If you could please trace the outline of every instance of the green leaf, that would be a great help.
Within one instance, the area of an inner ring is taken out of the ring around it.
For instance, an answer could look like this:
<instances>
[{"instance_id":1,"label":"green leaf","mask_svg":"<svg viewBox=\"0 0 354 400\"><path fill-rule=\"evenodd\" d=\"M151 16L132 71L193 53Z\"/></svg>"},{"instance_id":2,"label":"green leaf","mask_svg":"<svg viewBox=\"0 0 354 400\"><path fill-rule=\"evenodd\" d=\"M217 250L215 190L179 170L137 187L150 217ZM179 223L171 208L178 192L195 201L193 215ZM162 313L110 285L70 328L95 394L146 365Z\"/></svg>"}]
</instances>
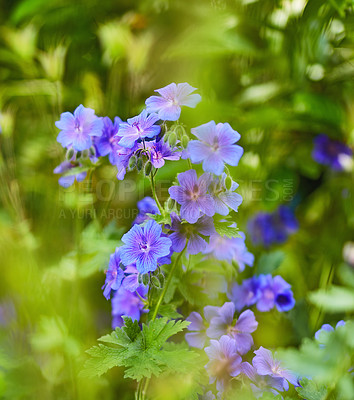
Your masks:
<instances>
[{"instance_id":1,"label":"green leaf","mask_svg":"<svg viewBox=\"0 0 354 400\"><path fill-rule=\"evenodd\" d=\"M275 251L268 253L263 253L259 259L257 269L257 273L262 274L267 274L271 273L279 267L282 263L285 257L285 253L284 252L279 250L280 251Z\"/></svg>"},{"instance_id":2,"label":"green leaf","mask_svg":"<svg viewBox=\"0 0 354 400\"><path fill-rule=\"evenodd\" d=\"M322 307L325 311L337 313L338 312L347 312L354 311L354 288L346 288L337 286L333 286L328 289L329 290L321 289L315 292L310 293L309 297L311 302L315 304L319 307Z\"/></svg>"},{"instance_id":3,"label":"green leaf","mask_svg":"<svg viewBox=\"0 0 354 400\"><path fill-rule=\"evenodd\" d=\"M117 329L110 334L103 336L98 340L119 347L109 347L101 344L90 349L87 352L92 358L85 363L85 368L81 375L88 377L99 376L116 366L125 366L125 377L131 378L139 381L145 377L149 378L153 375L158 376L163 372L169 370L173 370L177 372L181 370L181 364L185 364L192 363L196 356L189 353L188 349L175 349L165 350L162 348L167 339L186 328L190 323L187 321L170 321L166 318L161 318L150 322L149 325L143 324L141 331L137 321L133 321L129 318L124 318L125 326Z\"/></svg>"},{"instance_id":4,"label":"green leaf","mask_svg":"<svg viewBox=\"0 0 354 400\"><path fill-rule=\"evenodd\" d=\"M307 378L303 378L300 383L301 383L301 387L297 387L296 390L301 397L307 400L325 400L327 396L327 390L326 386L317 384L314 380L308 380Z\"/></svg>"},{"instance_id":5,"label":"green leaf","mask_svg":"<svg viewBox=\"0 0 354 400\"><path fill-rule=\"evenodd\" d=\"M229 226L234 222L228 221L214 221L214 224L216 232L221 236L226 236L229 238L240 237L240 236L238 232L240 230L236 227Z\"/></svg>"},{"instance_id":6,"label":"green leaf","mask_svg":"<svg viewBox=\"0 0 354 400\"><path fill-rule=\"evenodd\" d=\"M100 376L105 373L110 369L116 366L123 366L125 360L124 356L125 348L113 348L100 344L86 351L92 358L86 361L84 370L79 374L85 377L89 377Z\"/></svg>"}]
</instances>

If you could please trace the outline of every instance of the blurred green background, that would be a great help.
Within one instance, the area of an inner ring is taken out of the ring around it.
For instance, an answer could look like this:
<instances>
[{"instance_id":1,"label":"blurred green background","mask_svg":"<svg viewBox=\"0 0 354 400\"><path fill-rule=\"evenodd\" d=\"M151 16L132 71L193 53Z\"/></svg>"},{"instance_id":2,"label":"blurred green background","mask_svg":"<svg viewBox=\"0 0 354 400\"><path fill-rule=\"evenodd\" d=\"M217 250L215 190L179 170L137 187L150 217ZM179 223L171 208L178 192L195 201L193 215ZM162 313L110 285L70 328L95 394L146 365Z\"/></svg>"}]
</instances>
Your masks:
<instances>
[{"instance_id":1,"label":"blurred green background","mask_svg":"<svg viewBox=\"0 0 354 400\"><path fill-rule=\"evenodd\" d=\"M102 335L110 331L110 303L103 298L101 288L109 256L136 214L136 202L150 191L142 179L132 173L124 183L116 180L114 167L104 163L94 172L92 188L83 183L67 190L60 188L53 170L64 158L64 151L56 141L58 131L53 124L63 111L72 111L80 104L94 108L97 115L126 119L139 113L153 90L174 82L187 82L197 88L203 99L195 110L183 109L182 120L190 128L209 121L229 122L240 134L245 153L239 166L232 171L244 200L238 214L238 226L244 231L249 217L259 210L273 211L280 203L296 202L300 229L286 244L270 251L248 245L256 256L255 269L244 274L274 270L293 285L297 306L288 317L274 313L256 315L263 327L255 333L256 346L272 347L298 345L304 337L311 337L320 324L345 318L345 309L329 314L309 301L308 293L346 280L340 272L343 245L354 238L353 172L336 174L314 162L311 157L313 138L321 132L354 146L354 34L353 2L342 0L224 0L119 0L75 0L0 0L0 176L1 180L0 239L0 399L133 399L134 383L122 379L123 373L118 367L101 379L91 380L77 377L86 357L84 352ZM161 181L172 180L184 165L171 163L159 173Z\"/></svg>"}]
</instances>

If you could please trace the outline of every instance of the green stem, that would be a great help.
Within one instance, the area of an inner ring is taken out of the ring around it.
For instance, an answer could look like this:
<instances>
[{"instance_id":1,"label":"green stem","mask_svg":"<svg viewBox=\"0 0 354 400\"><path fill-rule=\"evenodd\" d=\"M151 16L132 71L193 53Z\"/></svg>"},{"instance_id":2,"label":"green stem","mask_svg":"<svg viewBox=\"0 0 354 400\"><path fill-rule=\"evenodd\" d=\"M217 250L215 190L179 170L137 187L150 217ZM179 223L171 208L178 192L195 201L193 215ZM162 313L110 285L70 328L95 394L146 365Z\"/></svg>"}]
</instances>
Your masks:
<instances>
[{"instance_id":1,"label":"green stem","mask_svg":"<svg viewBox=\"0 0 354 400\"><path fill-rule=\"evenodd\" d=\"M187 246L187 242L184 248L179 254L174 263L169 273L169 275L162 292L159 298L157 303L152 317L152 321L155 320L158 312L158 310L166 293L176 268Z\"/></svg>"},{"instance_id":2,"label":"green stem","mask_svg":"<svg viewBox=\"0 0 354 400\"><path fill-rule=\"evenodd\" d=\"M164 211L160 203L156 193L155 183L153 173L153 171L151 171L150 176L150 181L152 193L154 199L156 203L161 214L162 216Z\"/></svg>"}]
</instances>

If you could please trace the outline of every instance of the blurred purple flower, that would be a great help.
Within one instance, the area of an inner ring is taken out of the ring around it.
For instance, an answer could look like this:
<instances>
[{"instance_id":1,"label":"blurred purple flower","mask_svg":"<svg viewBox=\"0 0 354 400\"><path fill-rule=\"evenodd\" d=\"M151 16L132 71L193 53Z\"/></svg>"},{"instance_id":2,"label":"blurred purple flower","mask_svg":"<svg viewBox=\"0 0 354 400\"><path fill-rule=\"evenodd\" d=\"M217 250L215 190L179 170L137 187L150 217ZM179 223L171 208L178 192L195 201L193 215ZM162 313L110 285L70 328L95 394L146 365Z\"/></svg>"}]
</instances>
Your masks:
<instances>
[{"instance_id":1,"label":"blurred purple flower","mask_svg":"<svg viewBox=\"0 0 354 400\"><path fill-rule=\"evenodd\" d=\"M136 218L133 223L134 224L141 224L145 221L150 218L147 214L160 214L160 212L154 199L148 196L137 202L137 207L139 211L139 212Z\"/></svg>"},{"instance_id":2,"label":"blurred purple flower","mask_svg":"<svg viewBox=\"0 0 354 400\"><path fill-rule=\"evenodd\" d=\"M322 339L323 339L326 332L331 332L338 328L345 325L345 321L341 320L336 324L336 325L335 329L332 326L328 324L323 324L321 328L315 333L315 339L321 343L322 345Z\"/></svg>"},{"instance_id":3,"label":"blurred purple flower","mask_svg":"<svg viewBox=\"0 0 354 400\"><path fill-rule=\"evenodd\" d=\"M182 223L181 219L176 213L172 212L171 215L171 230L173 231L169 236L172 242L172 249L176 252L181 252L184 248L188 239L187 252L192 255L194 255L204 251L207 246L207 242L199 235L209 236L215 232L214 224L212 218L205 216L203 216L197 220L195 224Z\"/></svg>"},{"instance_id":4,"label":"blurred purple flower","mask_svg":"<svg viewBox=\"0 0 354 400\"><path fill-rule=\"evenodd\" d=\"M145 102L148 113L154 112L158 113L159 119L169 121L175 121L179 119L181 112L181 106L187 106L193 108L200 102L201 98L200 94L190 94L197 89L191 86L187 83L180 83L178 84L172 83L163 88L156 90L161 96L150 96Z\"/></svg>"},{"instance_id":5,"label":"blurred purple flower","mask_svg":"<svg viewBox=\"0 0 354 400\"><path fill-rule=\"evenodd\" d=\"M83 171L84 172L74 173L71 175L65 175L61 177L60 177L58 181L60 186L67 188L74 184L76 178L77 183L82 181L86 178L87 172ZM60 165L55 168L53 172L55 174L63 174L75 168L80 167L83 165L78 162L74 161L63 161Z\"/></svg>"},{"instance_id":6,"label":"blurred purple flower","mask_svg":"<svg viewBox=\"0 0 354 400\"><path fill-rule=\"evenodd\" d=\"M103 121L95 115L94 109L86 108L82 105L79 105L73 113L67 112L61 113L60 120L55 122L56 127L62 131L58 134L57 141L64 147L68 147L72 146L75 150L80 151L88 149L92 146L92 137L102 135Z\"/></svg>"},{"instance_id":7,"label":"blurred purple flower","mask_svg":"<svg viewBox=\"0 0 354 400\"><path fill-rule=\"evenodd\" d=\"M294 307L295 303L291 289L291 285L286 282L282 277L278 275L273 278L270 274L266 275L261 275L257 278L260 280L260 295L257 301L257 309L263 312L270 311L275 305L279 312L288 311Z\"/></svg>"},{"instance_id":8,"label":"blurred purple flower","mask_svg":"<svg viewBox=\"0 0 354 400\"><path fill-rule=\"evenodd\" d=\"M253 339L251 335L257 328L258 324L252 311L248 310L244 311L237 319L235 324L234 322L235 306L232 302L226 302L218 311L218 315L213 317L210 322L210 326L207 330L207 336L214 339L218 339L223 335L228 335L234 339L235 339L235 349L240 354L244 354L249 351L253 344Z\"/></svg>"},{"instance_id":9,"label":"blurred purple flower","mask_svg":"<svg viewBox=\"0 0 354 400\"><path fill-rule=\"evenodd\" d=\"M120 267L121 260L120 255L120 249L117 248L115 253L111 254L108 268L106 272L106 278L105 283L101 288L104 289L103 294L106 299L110 300L111 290L117 290L120 288L124 275L123 271Z\"/></svg>"},{"instance_id":10,"label":"blurred purple flower","mask_svg":"<svg viewBox=\"0 0 354 400\"><path fill-rule=\"evenodd\" d=\"M178 174L178 179L180 186L172 186L169 190L170 197L182 206L180 211L181 217L191 224L195 224L202 214L205 214L210 217L215 214L214 202L211 196L207 192L210 181L210 177L208 174L204 174L198 178L195 170L190 170Z\"/></svg>"},{"instance_id":11,"label":"blurred purple flower","mask_svg":"<svg viewBox=\"0 0 354 400\"><path fill-rule=\"evenodd\" d=\"M274 378L282 378L282 387L286 392L289 388L289 382L295 386L299 386L298 380L294 374L290 371L282 367L279 361L274 358L272 352L266 349L261 346L258 350L253 352L257 355L253 358L252 363L258 375L267 375Z\"/></svg>"},{"instance_id":12,"label":"blurred purple flower","mask_svg":"<svg viewBox=\"0 0 354 400\"><path fill-rule=\"evenodd\" d=\"M222 392L228 383L231 377L235 377L241 373L241 364L242 360L240 355L235 350L235 340L226 335L221 337L219 341L215 340L210 340L210 346L205 348L205 351L208 356L210 361L208 363L205 367L210 377L210 383L214 383L216 380L216 387L219 392Z\"/></svg>"},{"instance_id":13,"label":"blurred purple flower","mask_svg":"<svg viewBox=\"0 0 354 400\"><path fill-rule=\"evenodd\" d=\"M129 161L130 159L134 154L137 148L137 146L133 146L132 148L125 148L116 144L115 143L112 153L110 153L109 157L111 164L116 166L118 170L117 177L118 180L123 180L124 178L129 165Z\"/></svg>"},{"instance_id":14,"label":"blurred purple flower","mask_svg":"<svg viewBox=\"0 0 354 400\"><path fill-rule=\"evenodd\" d=\"M343 171L344 167L341 161L341 156L343 155L351 157L352 155L352 150L342 142L330 139L329 137L323 134L319 134L314 140L314 148L312 154L313 159L320 164L327 165L332 169L336 171Z\"/></svg>"},{"instance_id":15,"label":"blurred purple flower","mask_svg":"<svg viewBox=\"0 0 354 400\"><path fill-rule=\"evenodd\" d=\"M139 321L142 313L147 311L143 310L144 304L138 295L139 294L143 299L147 292L147 288L140 286L134 293L126 290L122 285L115 293L112 299L112 328L121 327L124 325L124 321L122 317L129 317L133 320Z\"/></svg>"},{"instance_id":16,"label":"blurred purple flower","mask_svg":"<svg viewBox=\"0 0 354 400\"><path fill-rule=\"evenodd\" d=\"M125 243L121 248L120 256L123 264L127 266L136 263L136 267L139 273L145 273L156 270L158 259L169 254L172 243L170 239L162 236L162 227L153 220L149 220L145 226L143 227L137 224L132 227L129 232L123 235L122 242Z\"/></svg>"},{"instance_id":17,"label":"blurred purple flower","mask_svg":"<svg viewBox=\"0 0 354 400\"><path fill-rule=\"evenodd\" d=\"M206 254L210 254L219 260L234 261L238 263L239 269L241 272L245 269L245 265L253 266L254 260L254 255L248 251L245 242L245 236L243 232L238 232L242 237L230 238L226 236L221 236L216 233L210 236L209 244L205 252Z\"/></svg>"},{"instance_id":18,"label":"blurred purple flower","mask_svg":"<svg viewBox=\"0 0 354 400\"><path fill-rule=\"evenodd\" d=\"M193 129L190 131L200 140L193 140L189 142L188 149L191 161L194 163L199 163L203 161L203 171L221 175L224 170L224 163L228 164L232 166L237 166L240 159L243 153L243 148L235 144L240 138L240 134L232 129L228 123L220 123L216 125L214 120Z\"/></svg>"},{"instance_id":19,"label":"blurred purple flower","mask_svg":"<svg viewBox=\"0 0 354 400\"><path fill-rule=\"evenodd\" d=\"M250 278L245 280L244 279L241 285L234 283L231 289L231 293L228 294L228 298L234 303L237 310L239 311L245 307L253 305L257 302L261 294L260 286L260 282L257 276L254 276Z\"/></svg>"},{"instance_id":20,"label":"blurred purple flower","mask_svg":"<svg viewBox=\"0 0 354 400\"><path fill-rule=\"evenodd\" d=\"M104 156L109 155L114 151L115 146L117 146L119 141L122 138L118 134L119 128L119 124L122 123L121 119L115 116L113 124L109 117L102 118L103 124L103 129L102 136L96 139L95 142L96 148L99 156ZM110 156L110 160L112 157Z\"/></svg>"},{"instance_id":21,"label":"blurred purple flower","mask_svg":"<svg viewBox=\"0 0 354 400\"><path fill-rule=\"evenodd\" d=\"M160 133L161 127L158 125L154 125L159 118L156 114L152 114L148 115L147 111L143 110L138 116L128 119L127 122L122 122L119 127L119 133L121 137L120 141L118 143L121 147L131 148L135 145L138 140L145 138L152 138L156 136Z\"/></svg>"},{"instance_id":22,"label":"blurred purple flower","mask_svg":"<svg viewBox=\"0 0 354 400\"><path fill-rule=\"evenodd\" d=\"M190 346L202 349L204 346L207 337L206 333L207 327L204 320L200 314L196 312L192 312L186 320L192 323L186 328L191 332L185 333L185 338L187 342ZM209 323L212 318L218 315L219 307L211 306L206 306L203 311L206 322Z\"/></svg>"},{"instance_id":23,"label":"blurred purple flower","mask_svg":"<svg viewBox=\"0 0 354 400\"><path fill-rule=\"evenodd\" d=\"M274 243L282 243L286 241L289 235L295 232L298 228L298 223L292 210L286 206L280 206L277 210L272 213L259 213L249 220L248 229L252 240L255 245L260 244L266 247L268 247Z\"/></svg>"},{"instance_id":24,"label":"blurred purple flower","mask_svg":"<svg viewBox=\"0 0 354 400\"><path fill-rule=\"evenodd\" d=\"M250 384L254 395L258 398L262 397L265 392L269 392L274 394L276 396L279 394L278 391L283 391L283 378L279 377L273 377L266 375L259 375L256 370L251 364L247 362L241 363L242 373L246 375L253 383Z\"/></svg>"}]
</instances>

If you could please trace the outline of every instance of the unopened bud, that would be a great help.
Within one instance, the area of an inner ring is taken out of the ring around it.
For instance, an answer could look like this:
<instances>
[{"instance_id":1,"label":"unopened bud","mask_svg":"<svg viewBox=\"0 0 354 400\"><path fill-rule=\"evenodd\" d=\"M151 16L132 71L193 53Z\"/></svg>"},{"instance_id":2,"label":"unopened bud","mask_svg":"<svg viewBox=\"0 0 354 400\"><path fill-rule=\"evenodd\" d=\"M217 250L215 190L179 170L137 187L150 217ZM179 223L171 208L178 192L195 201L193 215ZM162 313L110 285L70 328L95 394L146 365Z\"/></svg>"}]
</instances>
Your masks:
<instances>
[{"instance_id":1,"label":"unopened bud","mask_svg":"<svg viewBox=\"0 0 354 400\"><path fill-rule=\"evenodd\" d=\"M91 146L89 150L90 156L94 156L92 157L96 156L96 150L94 146Z\"/></svg>"},{"instance_id":2,"label":"unopened bud","mask_svg":"<svg viewBox=\"0 0 354 400\"><path fill-rule=\"evenodd\" d=\"M149 273L145 273L147 274L143 274L142 277L142 282L144 286L147 286L150 282L150 277Z\"/></svg>"},{"instance_id":3,"label":"unopened bud","mask_svg":"<svg viewBox=\"0 0 354 400\"><path fill-rule=\"evenodd\" d=\"M175 201L171 198L169 198L166 203L166 206L168 211L172 211L174 209L175 205Z\"/></svg>"},{"instance_id":4,"label":"unopened bud","mask_svg":"<svg viewBox=\"0 0 354 400\"><path fill-rule=\"evenodd\" d=\"M87 149L83 150L81 153L81 157L82 159L86 159L89 158L89 150Z\"/></svg>"},{"instance_id":5,"label":"unopened bud","mask_svg":"<svg viewBox=\"0 0 354 400\"><path fill-rule=\"evenodd\" d=\"M184 134L182 137L181 142L183 148L187 148L188 147L189 139L188 135Z\"/></svg>"},{"instance_id":6,"label":"unopened bud","mask_svg":"<svg viewBox=\"0 0 354 400\"><path fill-rule=\"evenodd\" d=\"M174 147L176 144L177 140L177 136L175 132L172 132L169 136L168 141L168 145L169 143L170 147Z\"/></svg>"},{"instance_id":7,"label":"unopened bud","mask_svg":"<svg viewBox=\"0 0 354 400\"><path fill-rule=\"evenodd\" d=\"M152 164L149 160L145 165L144 168L144 172L146 176L150 175L152 168Z\"/></svg>"},{"instance_id":8,"label":"unopened bud","mask_svg":"<svg viewBox=\"0 0 354 400\"><path fill-rule=\"evenodd\" d=\"M186 133L186 132L183 126L181 125L177 125L175 129L176 134L179 138L183 137Z\"/></svg>"},{"instance_id":9,"label":"unopened bud","mask_svg":"<svg viewBox=\"0 0 354 400\"><path fill-rule=\"evenodd\" d=\"M142 170L143 166L143 160L140 158L138 158L136 163L136 167L139 172Z\"/></svg>"},{"instance_id":10,"label":"unopened bud","mask_svg":"<svg viewBox=\"0 0 354 400\"><path fill-rule=\"evenodd\" d=\"M137 163L137 159L135 155L134 155L129 159L128 170L131 171L135 168Z\"/></svg>"},{"instance_id":11,"label":"unopened bud","mask_svg":"<svg viewBox=\"0 0 354 400\"><path fill-rule=\"evenodd\" d=\"M165 280L165 276L161 273L160 272L157 276L157 277L160 283L162 289L163 286L164 288Z\"/></svg>"},{"instance_id":12,"label":"unopened bud","mask_svg":"<svg viewBox=\"0 0 354 400\"><path fill-rule=\"evenodd\" d=\"M69 148L67 151L66 155L66 159L69 161L73 159L71 158L73 158L75 154L75 150L73 148Z\"/></svg>"},{"instance_id":13,"label":"unopened bud","mask_svg":"<svg viewBox=\"0 0 354 400\"><path fill-rule=\"evenodd\" d=\"M151 278L151 284L158 289L162 288L161 287L161 283L159 279L157 278L159 277L153 276Z\"/></svg>"}]
</instances>

